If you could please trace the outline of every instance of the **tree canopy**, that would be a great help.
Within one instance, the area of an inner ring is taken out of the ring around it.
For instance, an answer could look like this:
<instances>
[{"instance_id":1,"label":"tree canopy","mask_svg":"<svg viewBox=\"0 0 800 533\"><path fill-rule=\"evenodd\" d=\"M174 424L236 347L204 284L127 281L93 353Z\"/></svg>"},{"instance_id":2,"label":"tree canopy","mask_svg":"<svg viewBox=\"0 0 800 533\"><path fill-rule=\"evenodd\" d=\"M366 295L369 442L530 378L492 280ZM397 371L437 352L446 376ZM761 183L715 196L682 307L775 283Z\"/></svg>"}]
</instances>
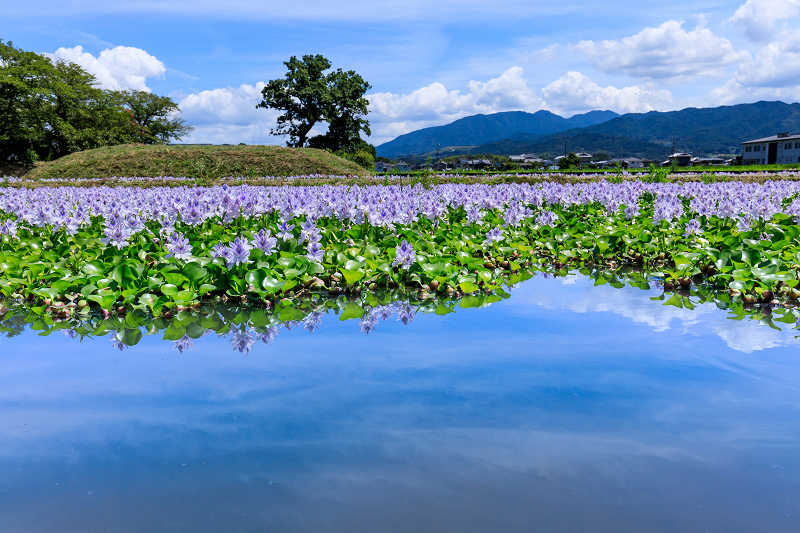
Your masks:
<instances>
[{"instance_id":1,"label":"tree canopy","mask_svg":"<svg viewBox=\"0 0 800 533\"><path fill-rule=\"evenodd\" d=\"M76 151L117 144L166 142L173 138L178 139L192 129L176 116L178 107L171 99L137 91L111 91L98 88L95 77L74 63L61 60L54 62L45 56L15 48L12 43L0 41L0 158L28 162L38 159L54 159Z\"/></svg>"},{"instance_id":2,"label":"tree canopy","mask_svg":"<svg viewBox=\"0 0 800 533\"><path fill-rule=\"evenodd\" d=\"M270 131L274 135L288 135L290 139L287 145L297 147L308 146L346 152L369 151L367 143L360 138L360 131L371 134L368 121L364 118L368 112L368 100L363 96L371 87L357 72L338 69L325 74L331 67L330 61L321 55L304 55L301 61L294 56L284 63L288 70L284 78L269 81L262 90L262 100L256 108L271 108L283 111L277 120L278 127ZM314 126L322 122L329 124L326 134L308 138L309 133Z\"/></svg>"}]
</instances>

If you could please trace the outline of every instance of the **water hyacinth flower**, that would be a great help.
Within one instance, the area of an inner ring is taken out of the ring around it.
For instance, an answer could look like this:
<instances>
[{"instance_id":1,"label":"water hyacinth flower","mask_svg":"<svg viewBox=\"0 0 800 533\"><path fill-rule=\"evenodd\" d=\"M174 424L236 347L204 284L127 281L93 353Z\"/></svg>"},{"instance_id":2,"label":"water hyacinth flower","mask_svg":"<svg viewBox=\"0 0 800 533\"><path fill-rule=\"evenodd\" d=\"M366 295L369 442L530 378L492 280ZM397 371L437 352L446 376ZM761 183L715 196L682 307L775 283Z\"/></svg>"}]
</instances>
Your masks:
<instances>
[{"instance_id":1,"label":"water hyacinth flower","mask_svg":"<svg viewBox=\"0 0 800 533\"><path fill-rule=\"evenodd\" d=\"M191 258L192 245L190 245L188 239L182 234L176 232L171 234L167 241L166 246L168 253L165 257L169 258L172 257L184 260Z\"/></svg>"},{"instance_id":2,"label":"water hyacinth flower","mask_svg":"<svg viewBox=\"0 0 800 533\"><path fill-rule=\"evenodd\" d=\"M260 332L256 333L257 340L261 340L263 343L268 345L272 343L279 333L279 329L276 325L271 327L267 328L266 332Z\"/></svg>"},{"instance_id":3,"label":"water hyacinth flower","mask_svg":"<svg viewBox=\"0 0 800 533\"><path fill-rule=\"evenodd\" d=\"M484 246L490 246L494 243L504 240L503 231L500 226L497 226L486 233L485 239L483 243Z\"/></svg>"},{"instance_id":4,"label":"water hyacinth flower","mask_svg":"<svg viewBox=\"0 0 800 533\"><path fill-rule=\"evenodd\" d=\"M686 224L685 229L686 233L692 235L696 235L702 232L700 225L699 219L692 219Z\"/></svg>"},{"instance_id":5,"label":"water hyacinth flower","mask_svg":"<svg viewBox=\"0 0 800 533\"><path fill-rule=\"evenodd\" d=\"M118 226L104 228L104 234L107 236L99 240L108 245L114 246L120 250L130 244L127 239L131 236L130 230L121 225L116 225Z\"/></svg>"},{"instance_id":6,"label":"water hyacinth flower","mask_svg":"<svg viewBox=\"0 0 800 533\"><path fill-rule=\"evenodd\" d=\"M405 325L407 325L414 320L414 313L413 309L410 305L406 303L399 306L397 310L397 321L401 321Z\"/></svg>"},{"instance_id":7,"label":"water hyacinth flower","mask_svg":"<svg viewBox=\"0 0 800 533\"><path fill-rule=\"evenodd\" d=\"M261 229L255 238L252 242L252 246L261 250L268 256L272 254L277 243L277 239L271 236L271 232L269 230Z\"/></svg>"},{"instance_id":8,"label":"water hyacinth flower","mask_svg":"<svg viewBox=\"0 0 800 533\"><path fill-rule=\"evenodd\" d=\"M378 322L378 316L370 313L366 316L359 320L360 331L367 334L375 330Z\"/></svg>"},{"instance_id":9,"label":"water hyacinth flower","mask_svg":"<svg viewBox=\"0 0 800 533\"><path fill-rule=\"evenodd\" d=\"M392 264L392 266L399 266L407 271L416 261L416 254L412 246L404 239L395 249L396 255L395 260Z\"/></svg>"},{"instance_id":10,"label":"water hyacinth flower","mask_svg":"<svg viewBox=\"0 0 800 533\"><path fill-rule=\"evenodd\" d=\"M308 244L306 257L311 261L319 263L323 262L324 254L324 250L321 246L319 242L311 242Z\"/></svg>"},{"instance_id":11,"label":"water hyacinth flower","mask_svg":"<svg viewBox=\"0 0 800 533\"><path fill-rule=\"evenodd\" d=\"M182 338L173 342L173 346L177 349L182 353L189 348L193 347L193 340L185 334Z\"/></svg>"},{"instance_id":12,"label":"water hyacinth flower","mask_svg":"<svg viewBox=\"0 0 800 533\"><path fill-rule=\"evenodd\" d=\"M284 241L284 242L289 240L294 237L292 231L295 227L295 224L288 224L285 220L278 230L277 237Z\"/></svg>"},{"instance_id":13,"label":"water hyacinth flower","mask_svg":"<svg viewBox=\"0 0 800 533\"><path fill-rule=\"evenodd\" d=\"M6 219L0 226L0 235L7 235L11 237L17 237L17 225L16 221L10 219Z\"/></svg>"},{"instance_id":14,"label":"water hyacinth flower","mask_svg":"<svg viewBox=\"0 0 800 533\"><path fill-rule=\"evenodd\" d=\"M542 226L554 227L558 220L558 216L554 213L548 210L543 209L537 217L536 222L537 225Z\"/></svg>"},{"instance_id":15,"label":"water hyacinth flower","mask_svg":"<svg viewBox=\"0 0 800 533\"><path fill-rule=\"evenodd\" d=\"M221 242L217 242L211 250L210 254L213 259L222 258L227 260L228 256L228 247Z\"/></svg>"},{"instance_id":16,"label":"water hyacinth flower","mask_svg":"<svg viewBox=\"0 0 800 533\"><path fill-rule=\"evenodd\" d=\"M224 257L226 258L228 268L231 268L240 264L248 264L252 261L249 260L250 251L252 248L248 240L241 236L237 236L232 243L228 246Z\"/></svg>"},{"instance_id":17,"label":"water hyacinth flower","mask_svg":"<svg viewBox=\"0 0 800 533\"><path fill-rule=\"evenodd\" d=\"M306 241L306 239L309 243L318 242L321 240L321 235L316 225L313 221L309 220L301 224L301 229L300 242Z\"/></svg>"},{"instance_id":18,"label":"water hyacinth flower","mask_svg":"<svg viewBox=\"0 0 800 533\"><path fill-rule=\"evenodd\" d=\"M234 351L238 351L243 354L247 355L255 344L256 340L250 331L240 331L238 332L233 332L231 339L231 343Z\"/></svg>"}]
</instances>

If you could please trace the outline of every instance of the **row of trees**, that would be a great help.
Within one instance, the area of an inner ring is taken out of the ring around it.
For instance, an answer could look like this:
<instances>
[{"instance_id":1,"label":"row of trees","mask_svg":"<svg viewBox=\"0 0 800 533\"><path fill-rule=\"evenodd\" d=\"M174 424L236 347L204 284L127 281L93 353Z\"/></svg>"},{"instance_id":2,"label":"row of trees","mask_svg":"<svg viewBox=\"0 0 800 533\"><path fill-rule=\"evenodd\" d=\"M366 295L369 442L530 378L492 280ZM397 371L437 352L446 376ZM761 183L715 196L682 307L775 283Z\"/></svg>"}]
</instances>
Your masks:
<instances>
[{"instance_id":1,"label":"row of trees","mask_svg":"<svg viewBox=\"0 0 800 533\"><path fill-rule=\"evenodd\" d=\"M94 76L74 63L61 60L54 62L45 56L15 48L12 43L0 41L0 160L30 162L40 159L54 159L76 151L111 145L130 143L158 144L183 137L193 129L178 116L178 106L171 98L137 90L114 91L100 89Z\"/></svg>"},{"instance_id":2,"label":"row of trees","mask_svg":"<svg viewBox=\"0 0 800 533\"><path fill-rule=\"evenodd\" d=\"M106 90L99 88L96 78L75 63L59 60L54 62L40 54L15 48L12 43L0 41L0 160L30 162L41 159L55 159L73 152L104 146L131 143L158 144L180 139L193 130L179 115L178 106L171 98L137 90ZM372 87L355 71L331 70L331 62L320 55L304 55L301 60L293 56L285 64L288 70L285 78L272 80L262 89L262 100L256 108L273 108L283 111L271 133L289 137L288 146L327 149L369 168L375 165L376 149L361 138L361 133L372 134L366 117L368 101L363 95ZM327 133L309 137L311 129L327 123Z\"/></svg>"}]
</instances>

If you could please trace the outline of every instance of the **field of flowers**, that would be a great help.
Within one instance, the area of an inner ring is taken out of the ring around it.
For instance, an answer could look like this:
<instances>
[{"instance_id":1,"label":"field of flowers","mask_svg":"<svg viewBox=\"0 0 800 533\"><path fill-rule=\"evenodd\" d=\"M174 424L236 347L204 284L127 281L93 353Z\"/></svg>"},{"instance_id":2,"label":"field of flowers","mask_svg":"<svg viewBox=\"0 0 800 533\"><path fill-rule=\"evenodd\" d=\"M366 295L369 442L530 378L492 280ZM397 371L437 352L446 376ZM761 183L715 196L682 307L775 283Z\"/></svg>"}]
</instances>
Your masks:
<instances>
[{"instance_id":1,"label":"field of flowers","mask_svg":"<svg viewBox=\"0 0 800 533\"><path fill-rule=\"evenodd\" d=\"M630 180L617 184L602 181L570 185L551 183L492 185L477 184L415 185L272 187L247 185L208 187L73 187L5 188L0 191L0 290L7 298L40 300L42 308L62 314L140 310L156 316L211 299L233 299L272 306L282 296L321 293L333 296L383 288L456 295L495 291L524 279L534 268L591 265L613 268L628 263L642 266L664 281L665 288L703 283L731 291L746 303L796 298L800 252L800 183L792 181L753 183L646 183Z\"/></svg>"}]
</instances>

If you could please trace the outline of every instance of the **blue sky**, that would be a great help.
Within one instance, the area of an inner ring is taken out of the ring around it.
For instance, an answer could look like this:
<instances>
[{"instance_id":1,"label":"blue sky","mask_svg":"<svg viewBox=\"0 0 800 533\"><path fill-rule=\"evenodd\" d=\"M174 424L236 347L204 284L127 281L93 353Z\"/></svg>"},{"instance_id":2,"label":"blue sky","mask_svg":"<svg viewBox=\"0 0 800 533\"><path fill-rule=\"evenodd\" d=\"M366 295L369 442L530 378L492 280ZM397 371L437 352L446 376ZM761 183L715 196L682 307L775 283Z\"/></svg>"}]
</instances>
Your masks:
<instances>
[{"instance_id":1,"label":"blue sky","mask_svg":"<svg viewBox=\"0 0 800 533\"><path fill-rule=\"evenodd\" d=\"M762 100L800 101L800 0L748 0L744 2L611 2L439 1L368 2L363 0L271 2L236 0L221 3L204 0L122 2L33 0L4 6L0 27L0 38L22 48L75 61L94 74L105 87L147 89L176 98L188 122L197 128L187 142L282 143L282 139L268 135L278 113L255 108L264 82L285 74L283 62L292 55L323 54L338 68L355 70L370 82L372 141L376 145L418 128L448 123L464 116L510 110L547 110L566 116L594 109L609 109L622 113L710 106Z\"/></svg>"}]
</instances>

